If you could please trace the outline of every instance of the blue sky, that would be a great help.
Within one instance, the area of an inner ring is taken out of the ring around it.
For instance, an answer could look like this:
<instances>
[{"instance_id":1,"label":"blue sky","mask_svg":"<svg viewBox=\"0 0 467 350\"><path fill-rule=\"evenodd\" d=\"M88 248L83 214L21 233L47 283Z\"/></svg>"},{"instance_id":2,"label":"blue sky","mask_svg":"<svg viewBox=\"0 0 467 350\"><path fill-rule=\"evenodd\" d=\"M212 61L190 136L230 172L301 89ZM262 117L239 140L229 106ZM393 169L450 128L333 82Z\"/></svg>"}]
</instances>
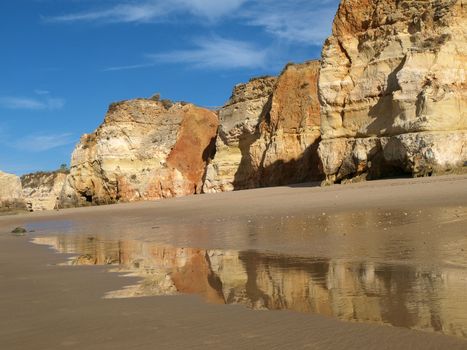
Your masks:
<instances>
[{"instance_id":1,"label":"blue sky","mask_svg":"<svg viewBox=\"0 0 467 350\"><path fill-rule=\"evenodd\" d=\"M285 1L267 0L6 0L0 2L0 170L20 174L41 170L54 170L64 163L69 163L72 150L82 134L92 132L102 121L110 102L138 97L149 97L158 91L163 98L187 101L210 107L222 105L229 97L233 86L254 76L278 73L287 62L299 62L319 57L323 41L331 33L331 24L338 4L338 0L291 0Z\"/></svg>"}]
</instances>

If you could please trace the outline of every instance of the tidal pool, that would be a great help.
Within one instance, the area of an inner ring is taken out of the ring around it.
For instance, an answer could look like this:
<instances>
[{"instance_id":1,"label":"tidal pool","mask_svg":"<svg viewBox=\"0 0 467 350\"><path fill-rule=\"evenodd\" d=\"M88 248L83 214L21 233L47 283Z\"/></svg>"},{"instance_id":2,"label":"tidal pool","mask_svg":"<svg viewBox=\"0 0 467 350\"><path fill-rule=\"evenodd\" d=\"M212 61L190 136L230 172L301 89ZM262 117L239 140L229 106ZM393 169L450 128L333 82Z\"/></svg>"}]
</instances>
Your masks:
<instances>
[{"instance_id":1,"label":"tidal pool","mask_svg":"<svg viewBox=\"0 0 467 350\"><path fill-rule=\"evenodd\" d=\"M139 283L107 294L106 298L173 295L182 293L199 295L208 302L220 304L240 304L255 310L288 310L306 313L315 313L338 318L342 320L376 323L453 335L467 338L467 270L465 266L453 264L447 261L442 264L414 264L410 257L418 256L416 250L407 250L396 259L392 257L385 262L370 257L358 259L311 257L302 255L252 250L182 248L131 239L112 239L108 236L73 234L63 234L52 236L39 236L34 239L35 243L47 245L62 253L76 254L66 264L73 265L112 265L116 271L129 273L142 278Z\"/></svg>"},{"instance_id":2,"label":"tidal pool","mask_svg":"<svg viewBox=\"0 0 467 350\"><path fill-rule=\"evenodd\" d=\"M210 225L178 223L170 225L161 221L143 223L137 230L113 223L99 233L86 233L87 227L71 221L29 225L39 231L33 242L47 245L62 253L72 253L69 265L112 265L114 270L141 277L139 284L106 294L105 298L113 298L183 294L197 294L208 302L220 304L240 304L255 310L288 310L305 313L315 313L350 321L375 323L435 332L467 338L467 236L464 225L467 211L462 207L404 211L370 211L339 214L322 213L314 216L258 217L236 221L221 220ZM213 244L224 248L212 248Z\"/></svg>"}]
</instances>

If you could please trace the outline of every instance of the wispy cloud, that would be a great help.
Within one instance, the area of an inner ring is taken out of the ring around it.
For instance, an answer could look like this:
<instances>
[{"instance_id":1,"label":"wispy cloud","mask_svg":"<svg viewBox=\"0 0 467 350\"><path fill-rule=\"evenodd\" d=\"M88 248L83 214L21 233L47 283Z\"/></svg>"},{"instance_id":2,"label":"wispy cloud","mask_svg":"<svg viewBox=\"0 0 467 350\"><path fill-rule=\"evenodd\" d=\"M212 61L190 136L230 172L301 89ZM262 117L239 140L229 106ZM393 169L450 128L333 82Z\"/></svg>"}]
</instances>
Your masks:
<instances>
[{"instance_id":1,"label":"wispy cloud","mask_svg":"<svg viewBox=\"0 0 467 350\"><path fill-rule=\"evenodd\" d=\"M59 147L72 144L77 141L75 135L69 132L60 132L56 133L44 132L37 132L21 136L16 136L18 131L14 132L8 124L0 122L0 145L5 148L9 148L21 151L34 153L46 151Z\"/></svg>"},{"instance_id":2,"label":"wispy cloud","mask_svg":"<svg viewBox=\"0 0 467 350\"><path fill-rule=\"evenodd\" d=\"M45 17L44 20L48 22L59 22L98 21L102 23L114 23L151 22L156 21L173 14L189 14L215 20L239 8L239 7L248 0L174 0L170 1L162 0L149 0L130 3L121 1L105 8L97 8L82 12L72 13L50 17Z\"/></svg>"},{"instance_id":3,"label":"wispy cloud","mask_svg":"<svg viewBox=\"0 0 467 350\"><path fill-rule=\"evenodd\" d=\"M52 110L57 110L62 109L65 105L66 101L64 99L58 98L47 98L45 102L46 106L47 109Z\"/></svg>"},{"instance_id":4,"label":"wispy cloud","mask_svg":"<svg viewBox=\"0 0 467 350\"><path fill-rule=\"evenodd\" d=\"M169 1L165 0L148 0L131 2L121 0L112 1L112 5L105 7L95 7L85 11L44 18L50 22L77 22L82 21L102 23L144 23L167 20L179 16L181 20L186 21L187 16L193 16L203 21L208 18L208 23L217 24L219 20L226 17L240 22L240 24L260 27L265 31L277 38L311 45L321 45L323 41L331 32L331 23L337 7L339 0L290 0L286 1L268 0L176 0Z\"/></svg>"},{"instance_id":5,"label":"wispy cloud","mask_svg":"<svg viewBox=\"0 0 467 350\"><path fill-rule=\"evenodd\" d=\"M41 152L56 148L62 146L71 144L76 141L72 133L61 133L59 134L39 134L29 135L18 139L13 143L13 147L19 150L31 152Z\"/></svg>"},{"instance_id":6,"label":"wispy cloud","mask_svg":"<svg viewBox=\"0 0 467 350\"><path fill-rule=\"evenodd\" d=\"M267 32L276 38L298 43L303 44L320 46L323 42L331 33L331 24L339 2L338 0L295 0L287 1L265 0L261 0L254 3L240 14L245 20L248 25L261 27Z\"/></svg>"},{"instance_id":7,"label":"wispy cloud","mask_svg":"<svg viewBox=\"0 0 467 350\"><path fill-rule=\"evenodd\" d=\"M246 4L249 0L183 0L174 0L174 7L184 8L193 14L196 15L209 18L215 20L228 15L230 16L235 13L236 10L240 9L242 5Z\"/></svg>"},{"instance_id":8,"label":"wispy cloud","mask_svg":"<svg viewBox=\"0 0 467 350\"><path fill-rule=\"evenodd\" d=\"M145 68L152 67L156 65L156 64L154 61L153 63L141 64L129 65L123 66L119 66L109 67L102 70L104 71L114 71L131 70Z\"/></svg>"},{"instance_id":9,"label":"wispy cloud","mask_svg":"<svg viewBox=\"0 0 467 350\"><path fill-rule=\"evenodd\" d=\"M37 99L17 97L0 97L0 106L4 108L11 109L27 109L32 110L43 109L45 106L43 102L37 100Z\"/></svg>"},{"instance_id":10,"label":"wispy cloud","mask_svg":"<svg viewBox=\"0 0 467 350\"><path fill-rule=\"evenodd\" d=\"M267 49L260 48L250 43L218 37L212 38L204 38L195 41L195 46L193 49L181 50L158 54L148 55L148 58L159 63L180 63L189 65L196 68L223 69L227 68L231 69L242 68L264 68L267 60Z\"/></svg>"},{"instance_id":11,"label":"wispy cloud","mask_svg":"<svg viewBox=\"0 0 467 350\"><path fill-rule=\"evenodd\" d=\"M63 108L65 104L65 100L60 98L48 97L48 94L43 94L42 93L43 97L39 98L18 97L12 96L6 96L0 97L0 107L2 108L16 110L57 110Z\"/></svg>"},{"instance_id":12,"label":"wispy cloud","mask_svg":"<svg viewBox=\"0 0 467 350\"><path fill-rule=\"evenodd\" d=\"M90 21L97 21L110 23L127 22L147 22L152 21L167 14L166 7L163 3L153 2L146 2L148 3L136 4L118 4L106 9L97 9L85 12L68 14L52 17L44 17L45 21L52 22L67 22Z\"/></svg>"},{"instance_id":13,"label":"wispy cloud","mask_svg":"<svg viewBox=\"0 0 467 350\"><path fill-rule=\"evenodd\" d=\"M37 89L33 91L35 92L34 93L38 95L49 95L50 93L51 92L47 90Z\"/></svg>"},{"instance_id":14,"label":"wispy cloud","mask_svg":"<svg viewBox=\"0 0 467 350\"><path fill-rule=\"evenodd\" d=\"M226 21L245 27L256 27L259 33L268 34L271 38L267 46L259 47L254 38L248 38L249 42L218 37L195 40L192 47L183 46L177 50L149 55L140 63L112 66L104 69L104 71L120 71L147 68L163 63L185 64L192 67L213 69L262 68L272 63L275 50L271 47L282 47L288 50L289 44L305 47L320 46L331 32L331 25L339 0L290 0L286 1L268 0L146 0L139 1L109 0L104 7L91 6L81 12L46 18L52 22L92 22L100 24L111 23L142 23L170 21L174 23L193 21L208 27L213 34Z\"/></svg>"}]
</instances>

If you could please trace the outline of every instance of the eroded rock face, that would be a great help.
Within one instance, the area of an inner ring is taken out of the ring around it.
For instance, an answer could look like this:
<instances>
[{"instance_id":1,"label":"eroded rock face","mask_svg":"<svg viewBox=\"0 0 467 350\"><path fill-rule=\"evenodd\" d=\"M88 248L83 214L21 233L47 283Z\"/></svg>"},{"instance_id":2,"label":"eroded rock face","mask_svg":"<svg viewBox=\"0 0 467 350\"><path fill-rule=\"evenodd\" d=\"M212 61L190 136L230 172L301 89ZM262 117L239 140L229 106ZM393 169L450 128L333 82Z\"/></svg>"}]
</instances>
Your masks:
<instances>
[{"instance_id":1,"label":"eroded rock face","mask_svg":"<svg viewBox=\"0 0 467 350\"><path fill-rule=\"evenodd\" d=\"M261 78L236 87L231 98L225 107L219 111L221 125L217 145L217 150L215 158L208 168L204 191L213 192L281 185L320 179L322 174L317 149L320 138L320 108L318 100L317 86L319 73L319 62L311 61L306 63L297 65L291 64L287 66L278 78Z\"/></svg>"},{"instance_id":2,"label":"eroded rock face","mask_svg":"<svg viewBox=\"0 0 467 350\"><path fill-rule=\"evenodd\" d=\"M21 181L18 176L0 171L0 211L4 211L20 209L25 209L25 205L22 196L22 192Z\"/></svg>"},{"instance_id":3,"label":"eroded rock face","mask_svg":"<svg viewBox=\"0 0 467 350\"><path fill-rule=\"evenodd\" d=\"M321 128L323 141L319 150L328 180L332 182L368 173L383 174L391 169L418 175L447 171L462 167L467 157L467 119L466 115L467 97L465 70L467 63L467 17L465 5L461 0L421 1L368 1L346 0L341 2L333 27L333 34L324 44L319 89L322 112Z\"/></svg>"},{"instance_id":4,"label":"eroded rock face","mask_svg":"<svg viewBox=\"0 0 467 350\"><path fill-rule=\"evenodd\" d=\"M322 175L320 161L317 150L320 139L320 108L318 98L318 81L320 65L318 61L311 61L301 64L289 64L280 75L272 95L268 113L264 117L260 125L260 135L258 139L251 147L250 151L252 167L258 170L258 181L260 186L273 186L297 183L321 179Z\"/></svg>"},{"instance_id":5,"label":"eroded rock face","mask_svg":"<svg viewBox=\"0 0 467 350\"><path fill-rule=\"evenodd\" d=\"M247 84L240 84L235 87L229 100L224 107L219 110L220 127L216 143L216 154L214 159L208 166L206 180L204 186L204 192L216 192L231 191L235 189L251 188L256 187L257 181L256 171L252 169L248 160L251 144L257 139L258 127L267 108L276 81L276 77L264 77L250 80Z\"/></svg>"},{"instance_id":6,"label":"eroded rock face","mask_svg":"<svg viewBox=\"0 0 467 350\"><path fill-rule=\"evenodd\" d=\"M41 172L25 175L21 177L22 189L22 194L27 207L31 211L35 211L52 210L58 208L60 194L66 181L67 173L58 171L56 172Z\"/></svg>"},{"instance_id":7,"label":"eroded rock face","mask_svg":"<svg viewBox=\"0 0 467 350\"><path fill-rule=\"evenodd\" d=\"M121 201L151 200L200 193L207 161L212 156L218 125L218 119L215 113L189 104L180 103L170 104L155 100L138 99L111 104L103 124L92 134L83 136L72 154L70 173L61 195L61 206L114 203Z\"/></svg>"}]
</instances>

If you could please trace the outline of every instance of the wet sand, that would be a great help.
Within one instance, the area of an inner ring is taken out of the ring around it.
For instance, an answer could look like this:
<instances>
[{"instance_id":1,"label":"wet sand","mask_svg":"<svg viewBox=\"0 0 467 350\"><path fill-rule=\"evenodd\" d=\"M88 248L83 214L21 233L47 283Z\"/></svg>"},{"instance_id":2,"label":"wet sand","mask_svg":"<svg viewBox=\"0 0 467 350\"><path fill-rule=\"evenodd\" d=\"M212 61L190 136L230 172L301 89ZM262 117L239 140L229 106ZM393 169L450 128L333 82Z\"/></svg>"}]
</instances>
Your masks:
<instances>
[{"instance_id":1,"label":"wet sand","mask_svg":"<svg viewBox=\"0 0 467 350\"><path fill-rule=\"evenodd\" d=\"M256 190L105 207L77 209L0 218L0 313L5 316L0 320L0 345L6 349L52 349L65 347L90 349L149 348L212 348L415 349L466 349L467 297L465 293L467 264L467 176L423 179L400 179L326 188L299 186ZM107 271L116 266L127 267L149 256L152 264L163 264L182 295L103 299L129 285L141 285L142 278L129 278ZM52 254L49 248L29 243L32 238L43 239L60 251L81 255L98 266L58 266L66 260L66 255ZM240 266L249 267L245 280L225 261L226 257L239 256ZM19 224L35 231L24 237L13 237L6 233ZM168 259L172 253L180 257L180 248L184 248L184 271L178 260ZM227 302L226 285L233 284L231 291L233 303ZM198 256L210 257L209 264L199 263ZM186 264L187 251L196 252L189 255L193 264ZM202 266L209 266L205 274L199 272ZM309 282L305 289L301 284L304 278ZM209 283L200 287L200 279ZM259 311L255 309L266 309L283 311ZM349 309L355 316L348 318Z\"/></svg>"}]
</instances>

